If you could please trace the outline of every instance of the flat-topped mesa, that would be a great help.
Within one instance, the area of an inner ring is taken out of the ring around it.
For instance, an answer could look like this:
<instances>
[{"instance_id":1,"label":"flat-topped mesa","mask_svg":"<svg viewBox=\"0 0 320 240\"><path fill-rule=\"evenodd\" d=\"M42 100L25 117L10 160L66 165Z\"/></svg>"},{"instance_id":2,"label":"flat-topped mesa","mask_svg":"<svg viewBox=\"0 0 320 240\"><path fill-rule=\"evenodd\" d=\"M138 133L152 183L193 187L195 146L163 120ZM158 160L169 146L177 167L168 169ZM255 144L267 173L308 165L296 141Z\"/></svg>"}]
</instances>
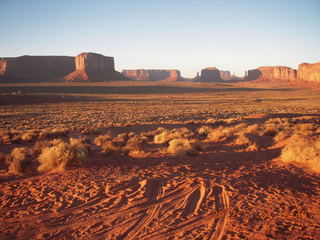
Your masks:
<instances>
[{"instance_id":1,"label":"flat-topped mesa","mask_svg":"<svg viewBox=\"0 0 320 240\"><path fill-rule=\"evenodd\" d=\"M7 80L14 82L27 82L52 81L56 80L62 77L71 72L75 70L74 61L74 57L62 56L20 56L22 57L8 58L0 58L0 75L2 79Z\"/></svg>"},{"instance_id":2,"label":"flat-topped mesa","mask_svg":"<svg viewBox=\"0 0 320 240\"><path fill-rule=\"evenodd\" d=\"M312 64L306 63L304 63L300 64L298 68L298 78L302 80L307 81L320 82L320 62Z\"/></svg>"},{"instance_id":3,"label":"flat-topped mesa","mask_svg":"<svg viewBox=\"0 0 320 240\"><path fill-rule=\"evenodd\" d=\"M100 54L92 53L82 53L77 55L75 59L75 67L76 67L75 71L69 74L62 79L68 81L103 81L116 80L118 77L116 72L114 68L114 58L105 56Z\"/></svg>"},{"instance_id":4,"label":"flat-topped mesa","mask_svg":"<svg viewBox=\"0 0 320 240\"><path fill-rule=\"evenodd\" d=\"M136 69L134 70L124 70L122 71L122 75L132 80L153 81L168 81L172 82L181 80L181 74L179 70L175 70L155 69Z\"/></svg>"},{"instance_id":5,"label":"flat-topped mesa","mask_svg":"<svg viewBox=\"0 0 320 240\"><path fill-rule=\"evenodd\" d=\"M222 80L221 75L220 77L220 72L217 68L213 67L208 67L201 70L201 75L200 77L196 79L196 81L203 82L221 82Z\"/></svg>"},{"instance_id":6,"label":"flat-topped mesa","mask_svg":"<svg viewBox=\"0 0 320 240\"><path fill-rule=\"evenodd\" d=\"M248 74L246 78L248 80L296 80L297 78L297 70L284 66L264 66L256 69L250 70L248 70Z\"/></svg>"}]
</instances>

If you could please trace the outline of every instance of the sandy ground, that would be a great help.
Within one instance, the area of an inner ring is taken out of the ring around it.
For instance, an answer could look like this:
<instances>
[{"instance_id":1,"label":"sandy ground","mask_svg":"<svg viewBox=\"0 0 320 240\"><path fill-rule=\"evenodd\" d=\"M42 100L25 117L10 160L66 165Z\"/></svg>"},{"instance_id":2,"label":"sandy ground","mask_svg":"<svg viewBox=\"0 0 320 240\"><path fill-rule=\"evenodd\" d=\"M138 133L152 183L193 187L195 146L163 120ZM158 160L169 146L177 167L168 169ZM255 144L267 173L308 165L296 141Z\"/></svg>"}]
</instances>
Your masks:
<instances>
[{"instance_id":1,"label":"sandy ground","mask_svg":"<svg viewBox=\"0 0 320 240\"><path fill-rule=\"evenodd\" d=\"M150 149L151 155L133 157L116 155L108 156L104 155L97 149L93 148L87 165L56 173L38 174L19 176L0 171L0 239L199 239L320 239L320 179L318 174L305 171L292 165L279 164L280 150L284 143L280 142L274 145L268 137L264 137L261 143L264 147L260 150L252 150L230 145L214 144L209 148L203 150L196 156L171 156L160 152L158 148ZM145 129L145 126L114 127L114 131L137 132ZM269 115L258 113L245 121L257 124ZM2 144L0 151L14 147ZM160 125L149 125L149 129L155 129ZM184 125L194 129L198 127L191 124Z\"/></svg>"},{"instance_id":2,"label":"sandy ground","mask_svg":"<svg viewBox=\"0 0 320 240\"><path fill-rule=\"evenodd\" d=\"M75 168L65 172L17 177L2 173L0 190L1 208L0 239L6 239L319 239L320 221L319 214L320 192L320 180L316 174L308 173L296 167L279 164L277 160L280 150L277 146L271 146L262 151L245 151L228 146L215 146L197 156L168 156L157 153L145 158L134 158L127 156L103 156L93 149L89 165L79 168Z\"/></svg>"}]
</instances>

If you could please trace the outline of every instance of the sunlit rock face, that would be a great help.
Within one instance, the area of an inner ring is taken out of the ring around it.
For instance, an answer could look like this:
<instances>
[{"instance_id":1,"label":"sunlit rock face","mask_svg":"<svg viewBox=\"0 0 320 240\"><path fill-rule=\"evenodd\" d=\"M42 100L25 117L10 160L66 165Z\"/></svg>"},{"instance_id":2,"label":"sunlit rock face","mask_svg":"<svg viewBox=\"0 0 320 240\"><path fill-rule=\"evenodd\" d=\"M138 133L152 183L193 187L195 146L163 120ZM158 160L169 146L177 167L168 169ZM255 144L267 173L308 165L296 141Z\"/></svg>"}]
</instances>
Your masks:
<instances>
[{"instance_id":1,"label":"sunlit rock face","mask_svg":"<svg viewBox=\"0 0 320 240\"><path fill-rule=\"evenodd\" d=\"M221 82L222 80L221 75L220 77L220 72L217 68L213 67L209 67L201 70L201 75L197 80L197 81L202 82Z\"/></svg>"},{"instance_id":2,"label":"sunlit rock face","mask_svg":"<svg viewBox=\"0 0 320 240\"><path fill-rule=\"evenodd\" d=\"M264 66L256 69L250 70L248 70L248 74L246 78L248 80L254 80L258 79L263 80L291 80L293 81L297 79L297 70L284 66Z\"/></svg>"},{"instance_id":3,"label":"sunlit rock face","mask_svg":"<svg viewBox=\"0 0 320 240\"><path fill-rule=\"evenodd\" d=\"M320 62L312 64L306 63L304 63L300 64L298 68L298 77L299 79L307 81L320 82Z\"/></svg>"},{"instance_id":4,"label":"sunlit rock face","mask_svg":"<svg viewBox=\"0 0 320 240\"><path fill-rule=\"evenodd\" d=\"M175 70L157 69L136 69L134 70L124 70L122 71L122 75L132 80L157 81L170 81L172 82L181 80L181 74L179 70Z\"/></svg>"},{"instance_id":5,"label":"sunlit rock face","mask_svg":"<svg viewBox=\"0 0 320 240\"><path fill-rule=\"evenodd\" d=\"M104 81L117 80L118 76L114 68L114 58L95 53L82 53L77 55L75 59L75 71L69 74L62 79L68 81Z\"/></svg>"},{"instance_id":6,"label":"sunlit rock face","mask_svg":"<svg viewBox=\"0 0 320 240\"><path fill-rule=\"evenodd\" d=\"M75 70L74 57L62 56L20 56L22 57L10 58L0 58L0 76L4 79L8 79L11 81L23 82L27 82L34 81L32 82L47 81L54 81Z\"/></svg>"},{"instance_id":7,"label":"sunlit rock face","mask_svg":"<svg viewBox=\"0 0 320 240\"><path fill-rule=\"evenodd\" d=\"M232 77L230 71L224 71L220 70L220 77L221 79L226 81L231 80Z\"/></svg>"}]
</instances>

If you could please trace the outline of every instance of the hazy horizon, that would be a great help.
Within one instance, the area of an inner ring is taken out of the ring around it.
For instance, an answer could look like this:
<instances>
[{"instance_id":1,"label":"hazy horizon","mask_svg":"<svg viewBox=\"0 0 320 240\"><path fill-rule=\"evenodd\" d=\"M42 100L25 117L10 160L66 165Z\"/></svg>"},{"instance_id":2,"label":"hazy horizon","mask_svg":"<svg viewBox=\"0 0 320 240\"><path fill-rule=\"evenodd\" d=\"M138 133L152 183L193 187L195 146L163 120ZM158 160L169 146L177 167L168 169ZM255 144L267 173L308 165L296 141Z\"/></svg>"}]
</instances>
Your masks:
<instances>
[{"instance_id":1,"label":"hazy horizon","mask_svg":"<svg viewBox=\"0 0 320 240\"><path fill-rule=\"evenodd\" d=\"M315 0L299 1L211 1L87 1L41 1L1 0L0 5L0 13L5 22L2 27L2 34L0 48L1 57L14 57L24 55L65 55L74 56L82 52L94 52L114 57L116 69L120 71L124 69L179 69L184 77L192 77L204 67L214 66L221 70L227 70L239 76L243 76L246 70L268 65L283 65L295 68L302 62L319 62L320 50L319 42L320 36L320 2Z\"/></svg>"}]
</instances>

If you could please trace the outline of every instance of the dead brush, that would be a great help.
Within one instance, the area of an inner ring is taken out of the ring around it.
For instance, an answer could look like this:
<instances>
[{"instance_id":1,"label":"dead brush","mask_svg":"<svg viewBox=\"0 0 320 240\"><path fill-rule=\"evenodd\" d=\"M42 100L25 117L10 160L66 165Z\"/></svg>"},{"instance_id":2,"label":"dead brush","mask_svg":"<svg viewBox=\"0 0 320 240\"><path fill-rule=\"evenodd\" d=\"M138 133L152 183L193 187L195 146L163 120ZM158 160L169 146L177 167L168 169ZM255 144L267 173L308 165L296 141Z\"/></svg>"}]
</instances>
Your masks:
<instances>
[{"instance_id":1,"label":"dead brush","mask_svg":"<svg viewBox=\"0 0 320 240\"><path fill-rule=\"evenodd\" d=\"M174 139L187 139L193 136L194 134L189 129L185 128L176 128L178 129L168 130L166 129L162 132L154 137L154 143L157 144L161 144L166 143Z\"/></svg>"},{"instance_id":2,"label":"dead brush","mask_svg":"<svg viewBox=\"0 0 320 240\"><path fill-rule=\"evenodd\" d=\"M235 128L233 127L226 127L220 126L212 131L208 134L206 140L207 142L220 143L227 141L229 139L234 136L235 132Z\"/></svg>"},{"instance_id":3,"label":"dead brush","mask_svg":"<svg viewBox=\"0 0 320 240\"><path fill-rule=\"evenodd\" d=\"M282 162L288 163L292 163L306 168L319 173L320 171L320 139L318 135L315 136L306 134L307 135L303 135L298 134L291 137L288 145L283 148L281 154L280 158Z\"/></svg>"},{"instance_id":4,"label":"dead brush","mask_svg":"<svg viewBox=\"0 0 320 240\"><path fill-rule=\"evenodd\" d=\"M10 173L19 174L24 174L32 172L32 150L26 147L20 147L18 148L14 148L10 154L6 156L6 162L8 166L8 170Z\"/></svg>"},{"instance_id":5,"label":"dead brush","mask_svg":"<svg viewBox=\"0 0 320 240\"><path fill-rule=\"evenodd\" d=\"M62 171L72 166L84 164L87 160L89 154L88 145L83 143L81 139L76 139L70 138L70 143L62 141L61 139L56 139L50 142L50 146L45 147L41 152L38 158L40 165L38 168L38 172L49 172Z\"/></svg>"},{"instance_id":6,"label":"dead brush","mask_svg":"<svg viewBox=\"0 0 320 240\"><path fill-rule=\"evenodd\" d=\"M53 138L64 137L68 135L69 131L69 129L67 128L55 128L51 129L47 129L43 130L39 133L39 139L49 138Z\"/></svg>"},{"instance_id":7,"label":"dead brush","mask_svg":"<svg viewBox=\"0 0 320 240\"><path fill-rule=\"evenodd\" d=\"M198 153L194 147L193 147L192 143L193 142L188 139L184 139L183 138L179 139L174 139L170 141L169 140L169 145L167 149L167 152L171 154L176 156L183 155L197 155Z\"/></svg>"}]
</instances>

